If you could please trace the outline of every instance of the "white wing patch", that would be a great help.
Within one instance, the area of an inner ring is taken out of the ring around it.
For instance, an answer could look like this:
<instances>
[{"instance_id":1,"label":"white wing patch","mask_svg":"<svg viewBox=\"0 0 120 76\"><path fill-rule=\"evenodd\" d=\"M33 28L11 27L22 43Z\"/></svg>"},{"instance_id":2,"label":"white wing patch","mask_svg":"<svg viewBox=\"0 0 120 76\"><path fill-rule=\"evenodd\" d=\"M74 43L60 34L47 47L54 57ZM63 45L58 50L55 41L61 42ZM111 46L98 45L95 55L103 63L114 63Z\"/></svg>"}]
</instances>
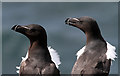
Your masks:
<instances>
[{"instance_id":1,"label":"white wing patch","mask_svg":"<svg viewBox=\"0 0 120 76\"><path fill-rule=\"evenodd\" d=\"M57 51L50 47L52 46L49 46L48 48L48 49L50 53L52 60L55 64L57 68L58 68L61 63L60 60L60 58L57 52L55 52Z\"/></svg>"},{"instance_id":2,"label":"white wing patch","mask_svg":"<svg viewBox=\"0 0 120 76\"><path fill-rule=\"evenodd\" d=\"M115 61L115 57L116 59L117 57L116 51L115 53L116 48L107 42L106 41L107 45L107 49L106 56L107 54L107 59L110 59Z\"/></svg>"},{"instance_id":3,"label":"white wing patch","mask_svg":"<svg viewBox=\"0 0 120 76\"><path fill-rule=\"evenodd\" d=\"M107 42L106 41L107 45L107 52L106 53L107 59L116 60L114 59L118 57L117 56L116 51L115 53L116 48ZM84 51L86 46L83 47L83 48L78 51L76 55L77 55L77 59L82 55Z\"/></svg>"},{"instance_id":4,"label":"white wing patch","mask_svg":"<svg viewBox=\"0 0 120 76\"><path fill-rule=\"evenodd\" d=\"M22 60L20 64L28 58L28 51L25 57L22 57ZM20 67L21 66L16 66L17 71L15 72L19 73Z\"/></svg>"},{"instance_id":5,"label":"white wing patch","mask_svg":"<svg viewBox=\"0 0 120 76\"><path fill-rule=\"evenodd\" d=\"M18 66L16 66L17 71L15 72L19 73L19 71L20 67Z\"/></svg>"},{"instance_id":6,"label":"white wing patch","mask_svg":"<svg viewBox=\"0 0 120 76\"><path fill-rule=\"evenodd\" d=\"M57 50L55 50L49 46L48 49L50 53L52 60L55 64L57 68L58 68L61 63L60 60L60 58L57 52L55 51ZM20 64L28 58L28 51L25 57L22 57L22 60ZM20 67L21 66L16 66L17 71L15 72L19 73Z\"/></svg>"},{"instance_id":7,"label":"white wing patch","mask_svg":"<svg viewBox=\"0 0 120 76\"><path fill-rule=\"evenodd\" d=\"M81 49L76 53L77 59L82 55L86 47L85 45L82 49Z\"/></svg>"}]
</instances>

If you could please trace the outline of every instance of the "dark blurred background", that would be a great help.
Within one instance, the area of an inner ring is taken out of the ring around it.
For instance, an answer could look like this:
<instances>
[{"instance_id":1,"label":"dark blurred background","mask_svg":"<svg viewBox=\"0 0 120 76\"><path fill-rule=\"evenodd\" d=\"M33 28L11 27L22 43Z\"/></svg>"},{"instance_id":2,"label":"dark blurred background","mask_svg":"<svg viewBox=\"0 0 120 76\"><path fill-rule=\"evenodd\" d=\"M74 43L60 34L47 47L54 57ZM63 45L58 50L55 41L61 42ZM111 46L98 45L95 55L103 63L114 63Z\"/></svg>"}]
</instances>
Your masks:
<instances>
[{"instance_id":1,"label":"dark blurred background","mask_svg":"<svg viewBox=\"0 0 120 76\"><path fill-rule=\"evenodd\" d=\"M26 37L21 34L15 32L11 30L11 27L16 24L24 25L29 24L39 24L43 26L46 29L48 38L48 46L52 46L55 50L56 49L60 56L62 64L61 64L59 68L62 74L70 74L71 71L75 61L76 61L76 55L77 51L85 45L86 39L86 38L83 32L82 32L78 29L67 25L64 23L65 19L69 17L73 17L90 16L94 18L98 23L101 30L102 36L103 34L104 39L113 45L117 48L118 48L118 6L117 2L108 2L110 3L104 2L99 3L95 2L85 3L83 2L72 2L68 3L58 2L59 3L53 2L45 2L47 3L39 2L17 2L19 3L13 2L3 2L2 5L2 28L3 48L2 54L3 56L3 61L2 59L3 66L2 71L3 69L3 74L16 74L16 65L19 65L21 61L21 57L24 56L25 56L29 46L29 41ZM115 60L117 61L113 61L112 64L110 74L117 74L118 72L118 59ZM118 50L115 51L118 52Z\"/></svg>"}]
</instances>

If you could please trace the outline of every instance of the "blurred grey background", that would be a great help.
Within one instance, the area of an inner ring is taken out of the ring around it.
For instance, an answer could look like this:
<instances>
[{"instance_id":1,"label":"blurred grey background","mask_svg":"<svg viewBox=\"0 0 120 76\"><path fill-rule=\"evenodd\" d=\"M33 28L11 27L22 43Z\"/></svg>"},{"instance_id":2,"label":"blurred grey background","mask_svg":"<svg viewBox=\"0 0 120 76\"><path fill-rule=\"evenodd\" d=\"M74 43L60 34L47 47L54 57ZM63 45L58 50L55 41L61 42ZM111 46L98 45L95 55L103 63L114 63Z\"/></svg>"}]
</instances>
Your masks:
<instances>
[{"instance_id":1,"label":"blurred grey background","mask_svg":"<svg viewBox=\"0 0 120 76\"><path fill-rule=\"evenodd\" d=\"M0 76L2 73L2 3L0 1Z\"/></svg>"},{"instance_id":2,"label":"blurred grey background","mask_svg":"<svg viewBox=\"0 0 120 76\"><path fill-rule=\"evenodd\" d=\"M101 30L102 36L103 34L104 39L113 45L117 48L118 48L118 6L117 2L109 2L105 3L101 2L102 3L92 2L85 2L87 3L81 2L64 2L66 3L60 2L56 3L56 2L30 2L17 2L19 3L13 2L3 2L2 5L2 31L2 39L3 44L2 48L3 48L2 54L3 59L2 61L3 65L2 66L3 74L16 74L16 65L19 65L21 61L21 57L24 56L25 56L29 46L29 41L26 37L21 34L15 32L11 30L11 27L16 24L24 25L29 24L39 24L43 26L46 29L48 38L48 46L52 46L55 50L56 49L60 56L62 64L61 64L59 68L62 74L70 74L71 71L75 61L76 61L76 55L77 51L85 45L86 39L86 38L83 32L82 32L78 29L74 27L69 26L64 23L65 19L69 17L73 17L90 16L94 18L98 23ZM118 59L115 60L117 61L113 61L111 68L110 74L117 74L118 72ZM117 50L116 50L117 52L119 51Z\"/></svg>"}]
</instances>

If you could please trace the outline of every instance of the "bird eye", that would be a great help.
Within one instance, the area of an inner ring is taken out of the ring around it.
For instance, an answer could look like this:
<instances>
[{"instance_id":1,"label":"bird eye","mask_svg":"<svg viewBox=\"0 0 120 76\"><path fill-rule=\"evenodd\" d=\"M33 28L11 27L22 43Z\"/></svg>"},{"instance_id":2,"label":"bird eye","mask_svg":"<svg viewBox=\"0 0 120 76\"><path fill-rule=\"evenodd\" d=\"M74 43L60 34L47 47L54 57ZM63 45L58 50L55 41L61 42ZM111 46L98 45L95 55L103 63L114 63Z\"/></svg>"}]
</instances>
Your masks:
<instances>
[{"instance_id":1,"label":"bird eye","mask_svg":"<svg viewBox=\"0 0 120 76\"><path fill-rule=\"evenodd\" d=\"M83 21L80 21L81 24Z\"/></svg>"},{"instance_id":2,"label":"bird eye","mask_svg":"<svg viewBox=\"0 0 120 76\"><path fill-rule=\"evenodd\" d=\"M33 32L37 31L35 29L31 29L32 33Z\"/></svg>"}]
</instances>

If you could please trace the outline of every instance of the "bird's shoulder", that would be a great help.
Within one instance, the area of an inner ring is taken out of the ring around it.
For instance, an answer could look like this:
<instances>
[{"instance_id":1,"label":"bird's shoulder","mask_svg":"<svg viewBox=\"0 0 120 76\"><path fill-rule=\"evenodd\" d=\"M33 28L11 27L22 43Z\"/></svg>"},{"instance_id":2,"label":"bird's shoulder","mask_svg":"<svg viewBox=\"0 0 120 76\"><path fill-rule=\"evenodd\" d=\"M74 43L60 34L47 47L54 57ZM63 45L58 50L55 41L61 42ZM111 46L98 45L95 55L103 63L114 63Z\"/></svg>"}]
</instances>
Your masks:
<instances>
[{"instance_id":1,"label":"bird's shoulder","mask_svg":"<svg viewBox=\"0 0 120 76\"><path fill-rule=\"evenodd\" d=\"M92 42L87 45L86 46L82 55L80 56L76 62L77 65L78 63L79 67L89 67L90 66L95 67L105 62L106 60L106 53L107 49L105 48L107 48L104 42L98 42L100 41L96 42ZM80 62L82 63L79 63Z\"/></svg>"}]
</instances>

